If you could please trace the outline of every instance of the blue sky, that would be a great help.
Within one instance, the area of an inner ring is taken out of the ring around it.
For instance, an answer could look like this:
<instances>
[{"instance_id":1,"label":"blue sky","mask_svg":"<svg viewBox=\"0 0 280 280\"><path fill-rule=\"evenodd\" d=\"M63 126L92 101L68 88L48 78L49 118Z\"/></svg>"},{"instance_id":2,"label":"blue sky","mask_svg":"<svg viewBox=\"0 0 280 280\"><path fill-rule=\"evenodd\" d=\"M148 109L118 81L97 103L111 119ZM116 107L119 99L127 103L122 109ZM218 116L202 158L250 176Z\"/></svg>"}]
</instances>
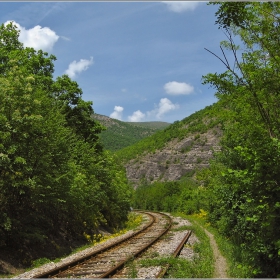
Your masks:
<instances>
[{"instance_id":1,"label":"blue sky","mask_svg":"<svg viewBox=\"0 0 280 280\"><path fill-rule=\"evenodd\" d=\"M54 77L67 74L80 85L83 91L83 99L93 101L93 108L96 113L119 119L123 121L161 121L172 122L180 120L210 104L216 103L215 91L207 85L201 85L201 76L211 72L221 72L225 70L223 64L203 48L209 49L217 54L221 53L219 47L220 41L225 40L225 36L215 23L215 16L216 6L209 5L205 2L0 2L0 22L14 21L21 31L20 39L25 45L44 50L56 56Z\"/></svg>"}]
</instances>

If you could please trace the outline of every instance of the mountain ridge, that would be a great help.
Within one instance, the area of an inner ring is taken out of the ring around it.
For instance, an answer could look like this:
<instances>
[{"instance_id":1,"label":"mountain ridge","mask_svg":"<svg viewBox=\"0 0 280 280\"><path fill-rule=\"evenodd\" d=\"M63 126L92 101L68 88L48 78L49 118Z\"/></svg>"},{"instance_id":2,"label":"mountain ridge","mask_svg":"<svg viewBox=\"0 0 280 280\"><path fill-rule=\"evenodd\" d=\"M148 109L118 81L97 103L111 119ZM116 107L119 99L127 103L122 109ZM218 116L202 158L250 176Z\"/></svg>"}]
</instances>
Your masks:
<instances>
[{"instance_id":1,"label":"mountain ridge","mask_svg":"<svg viewBox=\"0 0 280 280\"><path fill-rule=\"evenodd\" d=\"M104 148L113 152L136 143L142 139L151 135L158 131L168 127L171 123L163 122L125 122L115 119L111 118L107 116L98 114L94 114L92 117L106 127L106 130L101 132L100 135L101 142L104 146Z\"/></svg>"}]
</instances>

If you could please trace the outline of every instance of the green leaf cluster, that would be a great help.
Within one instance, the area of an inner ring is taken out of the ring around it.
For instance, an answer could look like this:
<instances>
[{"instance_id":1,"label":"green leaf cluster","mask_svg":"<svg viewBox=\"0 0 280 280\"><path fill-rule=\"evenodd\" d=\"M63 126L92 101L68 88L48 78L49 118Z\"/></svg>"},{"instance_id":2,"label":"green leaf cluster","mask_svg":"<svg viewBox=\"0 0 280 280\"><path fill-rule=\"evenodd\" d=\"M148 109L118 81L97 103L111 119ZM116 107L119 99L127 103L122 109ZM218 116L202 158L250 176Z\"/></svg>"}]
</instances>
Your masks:
<instances>
[{"instance_id":1,"label":"green leaf cluster","mask_svg":"<svg viewBox=\"0 0 280 280\"><path fill-rule=\"evenodd\" d=\"M276 2L247 2L239 3L218 3L217 22L227 36L227 44L221 44L222 56L218 57L224 64L227 70L220 74L209 74L204 77L204 83L210 83L217 91L217 96L226 109L223 129L222 150L212 164L205 182L213 198L210 208L210 222L214 225L240 249L236 257L243 267L250 267L251 277L279 277L280 271L280 249L279 245L280 215L279 203L280 199L280 179L279 164L280 154L279 145L280 129L279 68L280 4ZM229 51L234 59L234 66L230 66L223 47ZM240 48L233 41L236 36L241 41Z\"/></svg>"},{"instance_id":2,"label":"green leaf cluster","mask_svg":"<svg viewBox=\"0 0 280 280\"><path fill-rule=\"evenodd\" d=\"M30 248L46 248L53 245L50 241L55 237L62 235L66 241L74 237L80 238L84 235L93 235L99 225L106 225L112 227L118 227L125 223L129 209L132 190L127 183L124 170L115 162L114 157L104 150L100 143L98 135L104 128L91 117L93 113L92 103L82 100L82 92L77 83L65 75L54 80L52 75L54 70L53 61L57 58L40 50L36 51L31 48L25 48L18 40L19 32L14 24L0 25L0 187L0 247L18 251L27 256Z\"/></svg>"},{"instance_id":3,"label":"green leaf cluster","mask_svg":"<svg viewBox=\"0 0 280 280\"><path fill-rule=\"evenodd\" d=\"M203 187L198 185L198 182L190 178L185 177L178 181L166 182L153 182L152 184L148 184L144 179L140 186L136 190L134 195L133 204L135 208L154 210L158 211L175 212L181 212L187 214L192 214L200 211L200 209L204 209L208 207L208 201L206 189Z\"/></svg>"}]
</instances>

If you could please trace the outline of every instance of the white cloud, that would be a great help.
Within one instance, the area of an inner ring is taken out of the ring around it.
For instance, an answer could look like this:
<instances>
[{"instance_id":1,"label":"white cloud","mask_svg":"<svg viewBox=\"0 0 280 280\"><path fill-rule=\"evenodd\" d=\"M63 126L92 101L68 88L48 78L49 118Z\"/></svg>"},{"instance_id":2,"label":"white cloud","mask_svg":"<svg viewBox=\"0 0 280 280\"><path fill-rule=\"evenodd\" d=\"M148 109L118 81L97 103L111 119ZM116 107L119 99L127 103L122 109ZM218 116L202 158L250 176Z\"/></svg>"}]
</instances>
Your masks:
<instances>
[{"instance_id":1,"label":"white cloud","mask_svg":"<svg viewBox=\"0 0 280 280\"><path fill-rule=\"evenodd\" d=\"M135 111L131 116L128 116L128 121L132 122L136 122L152 120L157 119L162 119L163 116L170 111L177 109L180 106L177 104L173 104L170 100L166 98L161 98L159 104L154 104L154 109L145 113L143 113L139 110ZM111 118L115 112L110 115Z\"/></svg>"},{"instance_id":2,"label":"white cloud","mask_svg":"<svg viewBox=\"0 0 280 280\"><path fill-rule=\"evenodd\" d=\"M191 1L162 1L162 3L166 4L169 10L175 12L179 13L189 11L191 10L192 12L200 3L201 2Z\"/></svg>"},{"instance_id":3,"label":"white cloud","mask_svg":"<svg viewBox=\"0 0 280 280\"><path fill-rule=\"evenodd\" d=\"M135 111L131 116L128 116L128 120L131 122L138 122L142 121L145 117L145 114L143 113L139 110Z\"/></svg>"},{"instance_id":4,"label":"white cloud","mask_svg":"<svg viewBox=\"0 0 280 280\"><path fill-rule=\"evenodd\" d=\"M116 119L121 120L122 118L122 112L124 109L123 107L119 106L115 106L114 108L114 112L110 114L110 117Z\"/></svg>"},{"instance_id":5,"label":"white cloud","mask_svg":"<svg viewBox=\"0 0 280 280\"><path fill-rule=\"evenodd\" d=\"M167 94L174 95L186 95L190 94L194 91L194 87L189 84L185 83L175 82L177 81L171 81L173 82L169 82L164 85L164 90L165 90Z\"/></svg>"},{"instance_id":6,"label":"white cloud","mask_svg":"<svg viewBox=\"0 0 280 280\"><path fill-rule=\"evenodd\" d=\"M178 108L178 105L173 104L170 100L166 98L162 98L160 101L160 102L158 106L156 116L157 118L161 118L164 114L172 110L176 110L174 109Z\"/></svg>"},{"instance_id":7,"label":"white cloud","mask_svg":"<svg viewBox=\"0 0 280 280\"><path fill-rule=\"evenodd\" d=\"M76 60L75 60L69 64L68 68L65 72L70 78L74 78L76 75L76 74L87 70L89 66L93 64L93 57L91 57L90 60L83 59L79 59L81 60L77 62Z\"/></svg>"},{"instance_id":8,"label":"white cloud","mask_svg":"<svg viewBox=\"0 0 280 280\"><path fill-rule=\"evenodd\" d=\"M26 29L19 24L14 21L12 21L15 25L16 25L20 32L19 39L20 43L21 41L25 47L31 47L35 49L35 50L39 50L40 49L47 52L50 52L55 44L59 38L59 37L54 31L47 27L43 27L43 28L39 25L36 26L30 29ZM11 22L11 21L7 21L4 25L6 25Z\"/></svg>"},{"instance_id":9,"label":"white cloud","mask_svg":"<svg viewBox=\"0 0 280 280\"><path fill-rule=\"evenodd\" d=\"M179 105L175 104L173 104L170 100L166 98L161 98L159 104L157 105L155 105L155 109L147 112L147 116L149 119L153 119L155 116L157 119L161 119L162 118L164 114L168 113L168 112L179 108Z\"/></svg>"}]
</instances>

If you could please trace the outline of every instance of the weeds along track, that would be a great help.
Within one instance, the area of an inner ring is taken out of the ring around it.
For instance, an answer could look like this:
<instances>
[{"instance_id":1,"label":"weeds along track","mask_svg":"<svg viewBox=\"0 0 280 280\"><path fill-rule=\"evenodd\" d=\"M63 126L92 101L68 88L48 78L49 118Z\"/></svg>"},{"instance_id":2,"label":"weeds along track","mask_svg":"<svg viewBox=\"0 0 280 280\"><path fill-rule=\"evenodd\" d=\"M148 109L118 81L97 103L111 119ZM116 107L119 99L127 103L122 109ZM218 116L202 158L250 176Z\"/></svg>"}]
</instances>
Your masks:
<instances>
[{"instance_id":1,"label":"weeds along track","mask_svg":"<svg viewBox=\"0 0 280 280\"><path fill-rule=\"evenodd\" d=\"M189 231L184 237L173 253L172 256L174 257L178 257L183 248L185 244L188 240L192 232L193 231ZM166 273L167 273L169 266L169 264L161 268L159 272L157 273L155 278L163 278Z\"/></svg>"},{"instance_id":2,"label":"weeds along track","mask_svg":"<svg viewBox=\"0 0 280 280\"><path fill-rule=\"evenodd\" d=\"M146 226L129 237L112 244L82 258L66 265L54 269L36 276L33 278L108 278L113 276L117 271L122 269L127 262L136 257L143 252L154 243L171 228L172 222L171 218L167 215L163 213L147 212L137 211L146 214L150 217L150 221Z\"/></svg>"},{"instance_id":3,"label":"weeds along track","mask_svg":"<svg viewBox=\"0 0 280 280\"><path fill-rule=\"evenodd\" d=\"M139 269L141 270L140 277L139 277L138 272L139 266L138 268L136 263L134 265L132 261L129 266L127 266L123 269L114 274L113 278L119 278L124 279L129 278L142 278L140 279L147 278L151 279L158 278L164 278L164 277L168 272L168 270L170 266L170 264L148 267ZM180 254L183 249L185 245L188 241L191 235L192 231L190 229L183 237L170 255L171 256L175 258L180 256ZM157 246L161 244L159 242L159 244ZM137 263L137 258L136 261Z\"/></svg>"}]
</instances>

